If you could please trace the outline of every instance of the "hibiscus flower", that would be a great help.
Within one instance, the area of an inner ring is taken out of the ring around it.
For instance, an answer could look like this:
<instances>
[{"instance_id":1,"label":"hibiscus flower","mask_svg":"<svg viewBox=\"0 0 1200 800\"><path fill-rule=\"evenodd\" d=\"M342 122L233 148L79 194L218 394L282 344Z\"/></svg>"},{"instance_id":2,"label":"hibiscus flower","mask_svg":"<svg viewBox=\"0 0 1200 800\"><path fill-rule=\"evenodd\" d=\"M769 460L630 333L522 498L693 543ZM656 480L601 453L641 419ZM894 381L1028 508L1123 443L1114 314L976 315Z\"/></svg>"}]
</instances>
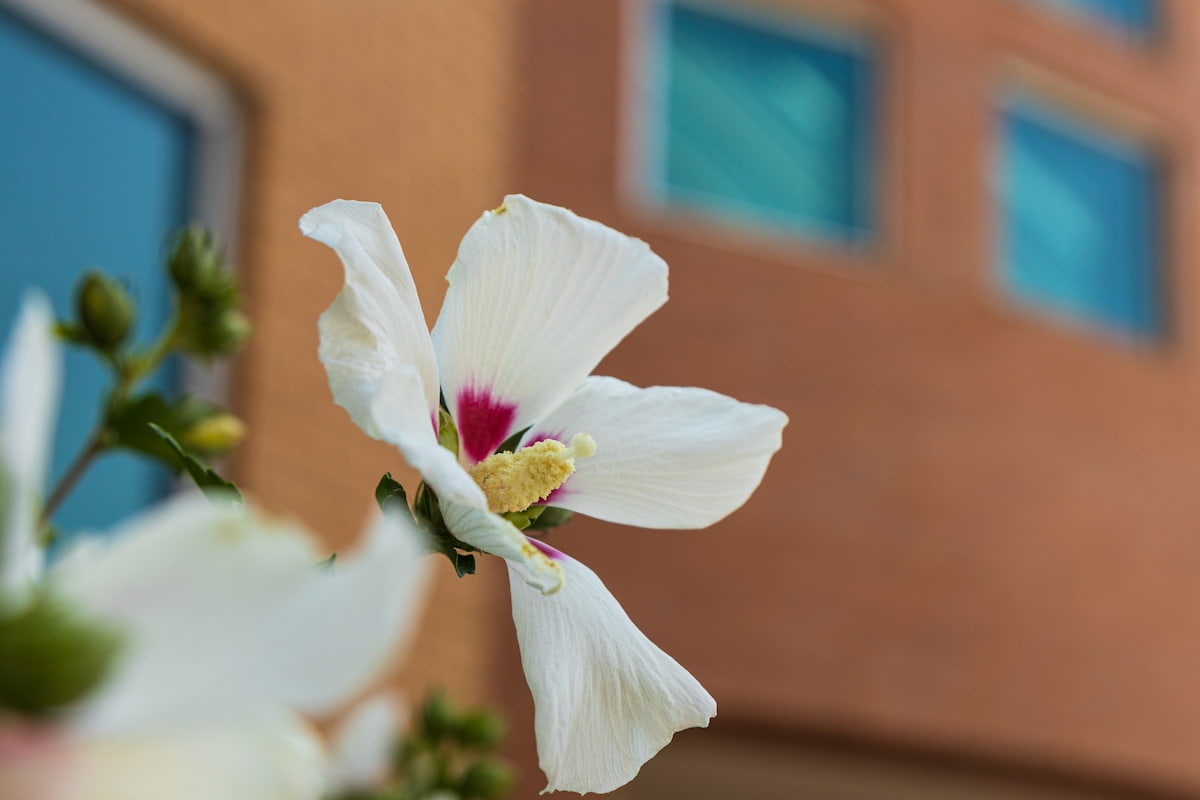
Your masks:
<instances>
[{"instance_id":1,"label":"hibiscus flower","mask_svg":"<svg viewBox=\"0 0 1200 800\"><path fill-rule=\"evenodd\" d=\"M318 568L320 553L302 529L231 504L215 505L195 494L171 500L124 524L108 536L81 539L46 569L36 533L41 481L58 398L60 357L52 335L53 317L45 299L33 294L24 305L0 372L0 800L156 800L167 797L183 800L316 800L325 788L324 754L314 728L294 712L321 713L336 708L358 692L394 652L419 603L421 540L405 521L389 515L370 528L357 552L338 560L334 569Z\"/></svg>"},{"instance_id":2,"label":"hibiscus flower","mask_svg":"<svg viewBox=\"0 0 1200 800\"><path fill-rule=\"evenodd\" d=\"M300 222L302 233L335 249L345 268L345 285L319 322L320 352L335 400L367 434L395 445L436 495L444 524L460 542L506 559L523 666L533 696L540 765L550 781L545 791L608 792L626 783L680 729L706 725L716 712L714 700L688 672L639 632L592 570L556 549L524 534L512 522L525 510L547 505L627 525L655 528L698 528L712 524L739 507L757 486L780 443L785 414L698 388L636 387L614 378L589 376L601 358L667 299L667 266L646 244L560 208L512 195L469 229L447 278L449 286L438 320L429 333L401 246L379 204L336 201L309 211ZM516 435L514 452L496 455L497 448Z\"/></svg>"}]
</instances>

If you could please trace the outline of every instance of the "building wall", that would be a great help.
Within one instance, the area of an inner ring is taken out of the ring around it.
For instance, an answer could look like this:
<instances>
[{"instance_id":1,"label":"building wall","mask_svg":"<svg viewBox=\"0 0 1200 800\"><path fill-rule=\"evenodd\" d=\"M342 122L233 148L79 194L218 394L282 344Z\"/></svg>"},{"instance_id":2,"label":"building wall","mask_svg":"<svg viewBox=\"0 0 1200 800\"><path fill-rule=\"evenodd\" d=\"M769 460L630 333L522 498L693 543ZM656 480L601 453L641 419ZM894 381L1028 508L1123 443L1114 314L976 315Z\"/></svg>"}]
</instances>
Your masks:
<instances>
[{"instance_id":1,"label":"building wall","mask_svg":"<svg viewBox=\"0 0 1200 800\"><path fill-rule=\"evenodd\" d=\"M516 120L512 100L516 87L516 3L501 0L482 5L466 3L320 2L233 2L226 0L120 0L109 4L226 78L240 93L249 116L241 261L256 334L236 366L232 403L251 428L233 469L233 477L265 506L300 518L338 548L354 540L373 503L373 485L389 469L410 487L416 481L395 450L368 440L333 403L318 359L316 319L342 287L341 267L328 249L301 236L296 225L303 211L338 197L381 202L396 225L432 323L444 289L444 276L463 232L484 209L494 207L510 185ZM494 619L511 626L494 598L506 593L502 569L482 569L480 578L460 582L442 562L425 632L415 642L408 684L440 683L466 701L489 695L489 640L497 634Z\"/></svg>"},{"instance_id":2,"label":"building wall","mask_svg":"<svg viewBox=\"0 0 1200 800\"><path fill-rule=\"evenodd\" d=\"M642 532L579 519L554 542L594 568L646 633L691 670L719 699L721 728L786 731L904 747L1144 787L1200 792L1200 642L1191 614L1200 604L1200 496L1192 489L1200 462L1200 352L1197 330L1196 147L1200 109L1190 102L1200 78L1200 8L1185 0L1168 3L1169 39L1146 53L1051 24L1014 0L773 1L773 5L876 28L884 38L882 237L876 250L856 254L652 212L622 193L629 43L638 4L599 0L495 0L491 2L112 0L112 4L229 78L245 98L250 123L242 258L258 335L238 366L235 403L252 427L234 476L266 505L295 514L342 547L367 513L374 481L386 470L412 477L393 450L368 442L331 401L316 355L316 319L341 284L331 253L299 236L295 222L304 210L338 196L382 201L396 224L428 310L437 307L458 239L477 215L511 190L559 203L645 239L672 267L672 301L631 336L600 369L638 384L699 385L784 409L791 417L783 449L748 507L706 532ZM985 96L997 79L1032 68L1114 97L1168 152L1173 331L1159 347L1133 346L1046 321L998 298L988 260L993 242L983 169L993 134ZM529 753L532 710L520 677L501 568L485 559L475 580L442 575L410 672L410 685L438 681L466 698L500 700L510 710L531 789L541 788Z\"/></svg>"},{"instance_id":3,"label":"building wall","mask_svg":"<svg viewBox=\"0 0 1200 800\"><path fill-rule=\"evenodd\" d=\"M1200 503L1194 490L1200 449L1195 232L1197 112L1194 106L1200 10L1187 2L1166 4L1166 40L1143 51L1043 17L1038 9L1010 0L951 3L890 0L842 5L883 37L883 238L873 253L857 254L744 234L646 209L619 191L631 106L621 87L639 3L533 1L529 15L520 189L645 238L672 267L672 299L600 368L637 383L698 384L784 409L791 417L784 444L756 497L728 520L702 533L657 533L579 522L558 543L597 570L642 628L713 690L725 721L891 742L1162 787L1200 790L1195 754L1200 743L1200 643L1191 612L1200 602ZM1167 225L1173 331L1159 346L1133 346L1051 321L1008 304L995 287L986 165L992 139L990 90L1003 80L1045 73L1088 88L1122 106L1162 145L1170 165ZM775 6L837 21L839 3L774 2Z\"/></svg>"}]
</instances>

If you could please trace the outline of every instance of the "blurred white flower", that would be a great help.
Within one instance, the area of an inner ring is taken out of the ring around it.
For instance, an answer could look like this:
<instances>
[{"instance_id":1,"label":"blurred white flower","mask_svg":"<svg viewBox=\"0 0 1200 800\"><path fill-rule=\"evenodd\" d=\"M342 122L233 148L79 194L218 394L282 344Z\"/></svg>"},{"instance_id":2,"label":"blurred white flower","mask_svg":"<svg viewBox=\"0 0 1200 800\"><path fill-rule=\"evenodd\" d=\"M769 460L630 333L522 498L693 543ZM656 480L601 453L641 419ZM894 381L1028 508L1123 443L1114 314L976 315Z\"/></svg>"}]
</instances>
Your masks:
<instances>
[{"instance_id":1,"label":"blurred white flower","mask_svg":"<svg viewBox=\"0 0 1200 800\"><path fill-rule=\"evenodd\" d=\"M394 692L380 692L371 695L357 704L330 734L330 788L340 791L365 790L382 785L390 776L393 752L399 736L403 735L408 712L406 705Z\"/></svg>"},{"instance_id":2,"label":"blurred white flower","mask_svg":"<svg viewBox=\"0 0 1200 800\"><path fill-rule=\"evenodd\" d=\"M320 320L320 352L335 400L367 434L396 445L436 493L446 526L461 541L507 560L523 664L534 697L539 757L551 790L609 792L628 781L679 729L707 725L716 703L692 676L639 632L595 575L579 562L521 533L501 514L546 503L622 524L656 528L698 528L712 524L740 506L755 489L780 442L786 416L772 407L745 404L704 389L668 387L639 388L615 379L588 375L619 341L666 300L667 267L644 243L560 208L511 195L498 210L486 213L468 232L448 276L446 299L432 333L428 332L408 265L386 216L378 204L336 201L308 212L299 223L303 233L335 249L345 267L345 285ZM439 444L439 396L443 397L458 432L457 455ZM498 463L493 451L523 430L515 454Z\"/></svg>"},{"instance_id":3,"label":"blurred white flower","mask_svg":"<svg viewBox=\"0 0 1200 800\"><path fill-rule=\"evenodd\" d=\"M0 576L0 650L20 655L29 630L70 654L71 637L88 625L117 637L116 653L86 694L66 708L21 714L22 686L0 686L0 694L18 707L0 709L0 800L161 800L297 800L320 797L326 780L324 753L313 728L295 712L319 715L349 700L392 658L419 605L424 581L418 558L425 545L407 522L390 514L371 525L356 553L337 558L336 568L319 568L320 552L300 528L232 504L214 505L197 494L170 500L124 524L109 536L81 540L44 572L36 538L37 496L57 395L58 361L49 306L36 295L25 304L3 366L0 455L5 490L0 493ZM46 609L41 627L6 625L28 609ZM82 666L67 658L43 664L47 676L60 676ZM43 646L34 655L58 652Z\"/></svg>"},{"instance_id":4,"label":"blurred white flower","mask_svg":"<svg viewBox=\"0 0 1200 800\"><path fill-rule=\"evenodd\" d=\"M54 316L47 299L39 293L30 293L25 299L19 312L0 367L0 535L0 598L15 602L34 582L42 569L42 549L38 543L38 520L54 425L58 414L61 377L61 353L54 340Z\"/></svg>"}]
</instances>

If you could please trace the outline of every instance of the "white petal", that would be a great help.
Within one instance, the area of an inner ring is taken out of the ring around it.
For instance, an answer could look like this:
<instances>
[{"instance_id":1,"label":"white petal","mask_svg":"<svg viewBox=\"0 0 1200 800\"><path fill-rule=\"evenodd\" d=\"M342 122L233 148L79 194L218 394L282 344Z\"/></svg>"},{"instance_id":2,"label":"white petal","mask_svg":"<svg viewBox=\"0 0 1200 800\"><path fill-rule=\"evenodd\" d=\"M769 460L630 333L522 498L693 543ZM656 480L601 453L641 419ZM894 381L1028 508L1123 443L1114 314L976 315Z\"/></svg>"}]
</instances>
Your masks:
<instances>
[{"instance_id":1,"label":"white petal","mask_svg":"<svg viewBox=\"0 0 1200 800\"><path fill-rule=\"evenodd\" d=\"M307 713L322 712L347 700L370 680L395 650L419 606L425 566L418 559L426 544L404 521L393 515L374 524L357 553L341 554L332 568L318 569L320 555L302 531L291 525L266 521L240 509L213 506L202 498L191 496L171 501L128 525L109 541L88 543L68 553L49 575L53 586L90 612L117 625L126 638L115 673L83 710L76 725L91 732L137 732L199 720L217 720L279 702Z\"/></svg>"},{"instance_id":2,"label":"white petal","mask_svg":"<svg viewBox=\"0 0 1200 800\"><path fill-rule=\"evenodd\" d=\"M397 738L402 732L407 710L397 696L390 692L380 692L359 703L339 724L330 735L329 787L337 792L368 789L378 786L390 776L392 769L392 756Z\"/></svg>"},{"instance_id":3,"label":"white petal","mask_svg":"<svg viewBox=\"0 0 1200 800\"><path fill-rule=\"evenodd\" d=\"M644 243L563 209L510 195L498 211L487 212L468 232L448 276L450 286L433 334L446 402L457 423L466 463L474 463L492 452L505 439L558 405L614 346L667 299L667 266Z\"/></svg>"},{"instance_id":4,"label":"white petal","mask_svg":"<svg viewBox=\"0 0 1200 800\"><path fill-rule=\"evenodd\" d=\"M347 409L355 423L372 437L378 434L370 426L368 408L380 380L402 364L412 366L421 377L426 390L425 409L436 412L438 400L438 377L432 344L410 271L399 242L383 210L378 204L338 200L308 211L299 222L302 233L335 249L345 268L345 284L331 306L319 319L320 346L319 356L326 369L335 402Z\"/></svg>"},{"instance_id":5,"label":"white petal","mask_svg":"<svg viewBox=\"0 0 1200 800\"><path fill-rule=\"evenodd\" d=\"M422 389L419 377L414 370L401 368L384 379L371 406L372 423L382 439L395 445L435 492L447 527L462 542L513 562L525 580L543 592L553 592L562 584L562 573L557 564L528 543L527 538L505 519L489 511L485 495L452 454L438 443L428 419L422 416Z\"/></svg>"},{"instance_id":6,"label":"white petal","mask_svg":"<svg viewBox=\"0 0 1200 800\"><path fill-rule=\"evenodd\" d=\"M48 301L40 292L30 292L25 297L0 369L0 527L0 594L17 593L39 576L42 566L42 550L37 539L41 497L60 397L61 353L53 335L54 315Z\"/></svg>"},{"instance_id":7,"label":"white petal","mask_svg":"<svg viewBox=\"0 0 1200 800\"><path fill-rule=\"evenodd\" d=\"M540 765L548 780L546 791L609 792L630 781L643 764L669 742L676 731L691 727L705 727L716 712L715 701L687 671L643 635L591 570L561 553L540 545L558 557L568 575L561 593L544 598L518 581L510 580L514 619L525 673L535 704L535 727Z\"/></svg>"},{"instance_id":8,"label":"white petal","mask_svg":"<svg viewBox=\"0 0 1200 800\"><path fill-rule=\"evenodd\" d=\"M66 766L70 789L52 800L241 800L318 800L324 790L324 757L316 733L300 717L280 711L225 725L202 727L156 735L94 739L79 743Z\"/></svg>"},{"instance_id":9,"label":"white petal","mask_svg":"<svg viewBox=\"0 0 1200 800\"><path fill-rule=\"evenodd\" d=\"M699 528L713 524L743 504L760 482L772 455L779 449L787 415L769 406L747 404L705 389L661 386L640 388L614 378L593 376L587 379L565 403L531 428L524 440L553 438L566 442L576 433L590 433L596 442L596 454L576 461L576 472L549 498L547 503L612 522L649 528Z\"/></svg>"}]
</instances>

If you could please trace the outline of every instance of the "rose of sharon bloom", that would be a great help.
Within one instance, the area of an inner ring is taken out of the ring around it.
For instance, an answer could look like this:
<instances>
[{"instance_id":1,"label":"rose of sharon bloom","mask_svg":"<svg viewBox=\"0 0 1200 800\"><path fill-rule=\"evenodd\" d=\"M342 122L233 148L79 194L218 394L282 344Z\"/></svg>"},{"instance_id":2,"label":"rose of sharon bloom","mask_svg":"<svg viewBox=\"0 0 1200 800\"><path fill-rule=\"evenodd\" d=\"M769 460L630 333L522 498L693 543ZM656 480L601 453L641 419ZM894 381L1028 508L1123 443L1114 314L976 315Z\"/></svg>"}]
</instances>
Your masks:
<instances>
[{"instance_id":1,"label":"rose of sharon bloom","mask_svg":"<svg viewBox=\"0 0 1200 800\"><path fill-rule=\"evenodd\" d=\"M322 555L301 529L229 504L216 506L196 494L171 500L129 521L107 537L81 540L44 572L36 537L37 495L57 399L58 361L49 306L37 295L26 302L0 373L0 462L6 489L0 493L0 615L15 614L43 597L117 636L118 649L106 675L81 699L53 716L25 716L0 707L0 800L212 800L302 800L321 797L326 781L323 748L312 727L294 712L321 713L342 704L363 687L394 652L419 603L423 579L418 558L424 546L407 521L387 516L372 526L357 551L337 560L334 570L316 567Z\"/></svg>"},{"instance_id":2,"label":"rose of sharon bloom","mask_svg":"<svg viewBox=\"0 0 1200 800\"><path fill-rule=\"evenodd\" d=\"M540 765L549 779L546 791L608 792L626 783L679 729L707 725L716 703L694 678L636 628L597 577L583 564L517 530L502 514L543 503L623 524L655 528L697 528L711 525L741 505L756 487L780 441L786 415L698 388L636 387L611 377L588 377L594 367L624 336L667 300L667 267L646 244L559 208L513 195L469 229L450 272L445 302L432 333L428 332L406 259L384 213L378 204L336 201L308 212L299 223L303 233L334 248L345 268L345 286L320 320L320 353L335 399L367 434L396 445L436 494L448 529L461 541L508 560L513 612L526 676L533 696ZM458 454L438 444L439 392L458 430ZM513 455L493 455L501 442L524 430Z\"/></svg>"}]
</instances>

